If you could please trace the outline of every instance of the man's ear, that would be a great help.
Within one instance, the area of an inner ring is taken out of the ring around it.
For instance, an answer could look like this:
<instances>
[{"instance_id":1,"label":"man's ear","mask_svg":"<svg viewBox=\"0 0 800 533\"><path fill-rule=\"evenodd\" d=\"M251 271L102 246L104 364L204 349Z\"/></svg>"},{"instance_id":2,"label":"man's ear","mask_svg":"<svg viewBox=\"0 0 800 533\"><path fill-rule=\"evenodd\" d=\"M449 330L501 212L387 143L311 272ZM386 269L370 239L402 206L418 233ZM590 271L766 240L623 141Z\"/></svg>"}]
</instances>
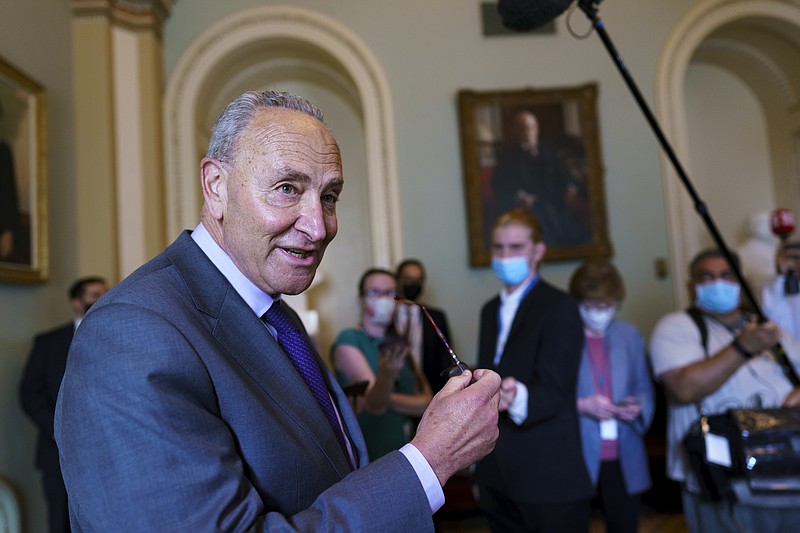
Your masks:
<instances>
[{"instance_id":1,"label":"man's ear","mask_svg":"<svg viewBox=\"0 0 800 533\"><path fill-rule=\"evenodd\" d=\"M225 211L227 200L227 172L220 161L209 157L204 157L201 161L200 169L201 173L201 184L204 200L210 214L217 220L221 220Z\"/></svg>"},{"instance_id":2,"label":"man's ear","mask_svg":"<svg viewBox=\"0 0 800 533\"><path fill-rule=\"evenodd\" d=\"M84 315L84 310L83 305L80 298L71 298L69 304L71 309L76 316L80 317Z\"/></svg>"},{"instance_id":3,"label":"man's ear","mask_svg":"<svg viewBox=\"0 0 800 533\"><path fill-rule=\"evenodd\" d=\"M690 300L693 304L695 301L697 296L696 285L693 279L690 279L687 283L687 288L690 298Z\"/></svg>"},{"instance_id":4,"label":"man's ear","mask_svg":"<svg viewBox=\"0 0 800 533\"><path fill-rule=\"evenodd\" d=\"M546 252L547 247L544 241L534 243L534 260L536 264L540 263Z\"/></svg>"}]
</instances>

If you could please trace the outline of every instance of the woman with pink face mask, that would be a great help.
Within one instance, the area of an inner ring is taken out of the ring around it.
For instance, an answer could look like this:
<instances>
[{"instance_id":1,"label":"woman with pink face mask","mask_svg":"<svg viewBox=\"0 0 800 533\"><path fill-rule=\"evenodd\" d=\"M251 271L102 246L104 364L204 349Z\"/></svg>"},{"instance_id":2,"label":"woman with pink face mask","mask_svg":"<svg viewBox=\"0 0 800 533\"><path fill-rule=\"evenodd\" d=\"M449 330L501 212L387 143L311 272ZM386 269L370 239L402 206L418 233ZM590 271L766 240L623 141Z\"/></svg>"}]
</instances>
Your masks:
<instances>
[{"instance_id":1,"label":"woman with pink face mask","mask_svg":"<svg viewBox=\"0 0 800 533\"><path fill-rule=\"evenodd\" d=\"M398 336L393 326L394 321L396 281L394 275L387 270L372 268L363 273L359 285L360 321L358 327L343 330L337 337L332 347L331 357L338 380L344 386L364 381L368 382L363 401L359 403L357 413L371 461L401 447L410 440L408 432L411 418L420 417L432 398L430 385L409 356L409 347L405 339Z\"/></svg>"},{"instance_id":2,"label":"woman with pink face mask","mask_svg":"<svg viewBox=\"0 0 800 533\"><path fill-rule=\"evenodd\" d=\"M654 415L654 395L641 334L634 325L615 318L616 312L625 295L624 283L616 268L605 260L591 260L579 267L570 280L570 294L577 300L584 325L585 340L577 385L577 402L584 459L591 479L596 488L609 532L638 532L639 495L651 486L647 456L643 438Z\"/></svg>"}]
</instances>

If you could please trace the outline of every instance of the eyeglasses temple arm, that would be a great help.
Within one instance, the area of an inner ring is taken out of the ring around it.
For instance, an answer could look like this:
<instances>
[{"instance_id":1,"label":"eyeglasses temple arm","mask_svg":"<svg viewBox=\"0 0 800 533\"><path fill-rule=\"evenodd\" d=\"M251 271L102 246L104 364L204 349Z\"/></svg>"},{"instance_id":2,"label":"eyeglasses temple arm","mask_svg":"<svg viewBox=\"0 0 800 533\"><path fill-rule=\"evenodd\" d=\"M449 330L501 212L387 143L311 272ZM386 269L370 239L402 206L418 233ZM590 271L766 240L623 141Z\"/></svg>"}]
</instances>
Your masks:
<instances>
[{"instance_id":1,"label":"eyeglasses temple arm","mask_svg":"<svg viewBox=\"0 0 800 533\"><path fill-rule=\"evenodd\" d=\"M397 301L408 304L415 305L422 309L423 312L434 328L438 336L442 341L447 349L455 364L459 366L462 370L469 367L461 361L450 346L446 338L428 311L425 306L416 302L399 297L394 297Z\"/></svg>"}]
</instances>

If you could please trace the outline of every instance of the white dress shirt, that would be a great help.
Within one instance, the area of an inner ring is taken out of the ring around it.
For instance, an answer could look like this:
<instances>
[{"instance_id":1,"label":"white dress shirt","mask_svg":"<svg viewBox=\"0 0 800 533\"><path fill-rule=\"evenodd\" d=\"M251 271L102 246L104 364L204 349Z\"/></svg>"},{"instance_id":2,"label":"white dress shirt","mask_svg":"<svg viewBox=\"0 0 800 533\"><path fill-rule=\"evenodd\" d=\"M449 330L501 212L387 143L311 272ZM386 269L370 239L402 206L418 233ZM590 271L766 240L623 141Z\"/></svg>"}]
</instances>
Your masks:
<instances>
[{"instance_id":1,"label":"white dress shirt","mask_svg":"<svg viewBox=\"0 0 800 533\"><path fill-rule=\"evenodd\" d=\"M496 368L499 364L515 317L521 302L538 280L538 273L532 273L530 277L511 293L504 288L500 294L499 323L499 329L493 363ZM508 409L509 418L519 426L527 419L529 391L524 383L517 381L515 397Z\"/></svg>"},{"instance_id":2,"label":"white dress shirt","mask_svg":"<svg viewBox=\"0 0 800 533\"><path fill-rule=\"evenodd\" d=\"M767 318L777 323L784 331L789 333L797 339L800 339L800 294L790 295L785 295L784 288L785 279L784 275L779 275L764 285L762 294L763 310Z\"/></svg>"}]
</instances>

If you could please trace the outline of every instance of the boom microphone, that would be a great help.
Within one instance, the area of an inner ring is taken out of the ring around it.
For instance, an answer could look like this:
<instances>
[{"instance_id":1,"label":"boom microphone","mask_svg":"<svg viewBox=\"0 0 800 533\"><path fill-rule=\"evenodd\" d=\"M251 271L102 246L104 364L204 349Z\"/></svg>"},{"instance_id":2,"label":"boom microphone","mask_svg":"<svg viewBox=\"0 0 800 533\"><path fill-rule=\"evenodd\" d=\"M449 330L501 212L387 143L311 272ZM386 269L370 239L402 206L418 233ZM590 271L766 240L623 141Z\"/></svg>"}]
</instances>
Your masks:
<instances>
[{"instance_id":1,"label":"boom microphone","mask_svg":"<svg viewBox=\"0 0 800 533\"><path fill-rule=\"evenodd\" d=\"M497 10L504 26L512 30L525 32L540 27L561 15L574 0L499 0Z\"/></svg>"}]
</instances>

